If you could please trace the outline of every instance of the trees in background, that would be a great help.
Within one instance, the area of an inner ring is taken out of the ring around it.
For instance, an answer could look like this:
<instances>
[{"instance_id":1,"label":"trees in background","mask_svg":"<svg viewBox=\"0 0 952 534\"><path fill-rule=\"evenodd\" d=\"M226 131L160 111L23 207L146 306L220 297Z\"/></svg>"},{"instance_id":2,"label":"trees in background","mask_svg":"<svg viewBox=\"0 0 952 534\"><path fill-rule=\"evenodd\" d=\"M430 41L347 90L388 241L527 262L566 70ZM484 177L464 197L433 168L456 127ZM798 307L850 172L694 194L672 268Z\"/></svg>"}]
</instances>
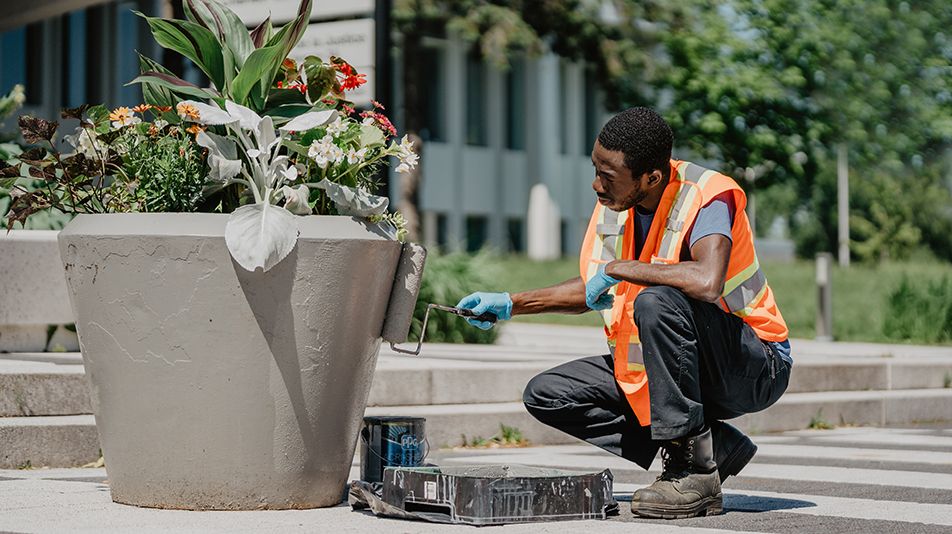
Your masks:
<instances>
[{"instance_id":1,"label":"trees in background","mask_svg":"<svg viewBox=\"0 0 952 534\"><path fill-rule=\"evenodd\" d=\"M903 258L922 244L944 258L952 259L952 209L950 205L948 156L952 139L952 4L942 0L903 2L888 0L734 0L715 3L698 0L685 5L685 16L673 22L664 43L669 65L655 82L669 89L665 113L677 130L679 140L704 157L719 161L737 178L756 178L757 189L778 200L792 202L783 213L775 204L770 208L790 221L801 255L836 249L836 192L835 161L837 145L844 142L850 152L852 253L860 259Z\"/></svg>"}]
</instances>

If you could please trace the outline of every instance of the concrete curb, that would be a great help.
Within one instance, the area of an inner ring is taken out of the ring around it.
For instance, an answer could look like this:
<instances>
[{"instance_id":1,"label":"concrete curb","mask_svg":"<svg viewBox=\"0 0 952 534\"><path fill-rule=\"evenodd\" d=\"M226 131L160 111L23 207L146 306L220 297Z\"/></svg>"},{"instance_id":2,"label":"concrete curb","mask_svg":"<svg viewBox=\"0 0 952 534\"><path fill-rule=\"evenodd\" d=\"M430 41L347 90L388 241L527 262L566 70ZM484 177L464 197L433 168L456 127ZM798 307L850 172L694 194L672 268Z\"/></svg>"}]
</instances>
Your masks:
<instances>
[{"instance_id":1,"label":"concrete curb","mask_svg":"<svg viewBox=\"0 0 952 534\"><path fill-rule=\"evenodd\" d=\"M807 429L813 420L827 422L834 425L865 425L876 426L952 420L952 389L914 390L796 393L785 395L777 404L762 412L741 417L731 422L752 433ZM365 415L423 416L427 419L427 434L430 445L435 448L452 447L480 438L488 439L499 433L501 424L518 429L524 438L536 445L552 445L578 442L573 437L541 424L529 415L520 402L498 403L369 407ZM99 447L93 416L76 416L0 418L0 468L16 468L28 461L34 466L44 465L65 467L81 465L97 459Z\"/></svg>"}]
</instances>

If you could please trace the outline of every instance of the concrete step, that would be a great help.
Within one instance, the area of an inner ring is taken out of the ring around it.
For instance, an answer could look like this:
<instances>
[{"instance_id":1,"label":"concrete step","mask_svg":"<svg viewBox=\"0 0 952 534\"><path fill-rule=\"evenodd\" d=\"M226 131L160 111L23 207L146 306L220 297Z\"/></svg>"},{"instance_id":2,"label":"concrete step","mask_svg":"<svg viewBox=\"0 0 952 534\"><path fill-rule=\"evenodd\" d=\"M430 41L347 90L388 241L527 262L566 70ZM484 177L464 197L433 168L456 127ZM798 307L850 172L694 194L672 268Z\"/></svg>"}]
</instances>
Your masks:
<instances>
[{"instance_id":1,"label":"concrete step","mask_svg":"<svg viewBox=\"0 0 952 534\"><path fill-rule=\"evenodd\" d=\"M0 468L11 469L46 466L61 467L75 467L96 461L100 456L99 440L93 415L74 415L70 416L26 417L0 418Z\"/></svg>"},{"instance_id":2,"label":"concrete step","mask_svg":"<svg viewBox=\"0 0 952 534\"><path fill-rule=\"evenodd\" d=\"M40 354L3 355L7 357L0 361L0 417L88 414L92 412L82 362L77 353L54 354L45 357Z\"/></svg>"},{"instance_id":3,"label":"concrete step","mask_svg":"<svg viewBox=\"0 0 952 534\"><path fill-rule=\"evenodd\" d=\"M929 390L911 390L793 393L785 395L777 404L762 412L741 417L732 422L752 433L760 433L804 429L820 421L837 426L850 425L885 426L947 421L952 420L952 389L933 389ZM574 443L574 438L539 423L527 413L520 402L460 404L370 407L366 411L367 415L421 416L427 418L426 429L430 446L436 448L451 447L473 442L477 438L490 438L499 433L501 423L518 429L524 438L537 445ZM63 467L81 465L95 460L99 454L98 437L92 416L0 418L0 468L17 468L25 465Z\"/></svg>"},{"instance_id":4,"label":"concrete step","mask_svg":"<svg viewBox=\"0 0 952 534\"><path fill-rule=\"evenodd\" d=\"M500 359L483 360L487 352L472 351L471 346L456 347L457 358L412 358L381 353L369 399L368 406L399 406L517 402L521 400L524 387L533 376L573 357L567 355L532 361ZM35 354L0 354L0 417L31 415L64 415L92 413L79 353ZM804 357L796 361L787 394L830 391L878 391L941 388L952 386L952 358L844 358Z\"/></svg>"}]
</instances>

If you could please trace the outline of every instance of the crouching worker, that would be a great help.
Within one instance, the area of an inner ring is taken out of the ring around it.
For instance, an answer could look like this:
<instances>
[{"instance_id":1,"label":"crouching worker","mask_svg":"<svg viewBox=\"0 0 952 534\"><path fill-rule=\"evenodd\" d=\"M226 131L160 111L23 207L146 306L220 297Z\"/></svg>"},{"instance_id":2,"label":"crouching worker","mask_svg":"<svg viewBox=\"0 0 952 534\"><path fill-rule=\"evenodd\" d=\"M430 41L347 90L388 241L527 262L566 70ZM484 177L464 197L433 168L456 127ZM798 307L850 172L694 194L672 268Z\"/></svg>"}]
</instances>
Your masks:
<instances>
[{"instance_id":1,"label":"crouching worker","mask_svg":"<svg viewBox=\"0 0 952 534\"><path fill-rule=\"evenodd\" d=\"M583 358L560 365L533 378L525 388L524 403L530 413L540 421L647 468L661 447L664 470L653 484L634 493L630 507L637 516L677 519L722 511L721 481L740 472L758 449L745 434L722 421L764 409L776 402L786 389L792 365L787 328L757 260L752 232L745 211L746 195L730 177L689 162L671 159L673 136L669 125L655 112L646 108L632 108L612 118L599 133L591 155L596 174L592 186L598 199L580 253L580 276L553 287L517 293L472 293L457 305L480 314L489 311L503 321L516 314L597 311L603 317L610 354ZM488 329L492 325L468 319L475 326Z\"/></svg>"}]
</instances>

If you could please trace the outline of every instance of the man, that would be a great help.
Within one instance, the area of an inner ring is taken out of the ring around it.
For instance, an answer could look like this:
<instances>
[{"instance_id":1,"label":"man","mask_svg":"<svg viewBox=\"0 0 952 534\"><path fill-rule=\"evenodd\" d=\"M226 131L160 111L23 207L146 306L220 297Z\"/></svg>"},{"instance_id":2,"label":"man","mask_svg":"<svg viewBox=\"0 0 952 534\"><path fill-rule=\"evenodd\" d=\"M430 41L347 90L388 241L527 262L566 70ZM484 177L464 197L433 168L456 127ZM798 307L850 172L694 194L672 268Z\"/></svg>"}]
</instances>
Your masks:
<instances>
[{"instance_id":1,"label":"man","mask_svg":"<svg viewBox=\"0 0 952 534\"><path fill-rule=\"evenodd\" d=\"M776 401L786 389L792 362L785 324L757 260L743 192L729 177L687 162L671 160L673 136L669 126L656 112L646 108L632 108L612 118L600 132L591 155L596 174L592 185L598 200L582 247L579 276L553 287L517 293L473 293L457 304L479 314L489 311L504 321L515 314L600 311L612 354L578 359L535 376L525 388L524 402L529 412L539 420L648 469L660 446L664 470L653 484L634 493L631 506L634 514L647 517L679 518L718 513L722 510L721 481L743 469L757 450L749 438L722 420L765 409ZM468 320L477 327L490 328L491 323Z\"/></svg>"}]
</instances>

